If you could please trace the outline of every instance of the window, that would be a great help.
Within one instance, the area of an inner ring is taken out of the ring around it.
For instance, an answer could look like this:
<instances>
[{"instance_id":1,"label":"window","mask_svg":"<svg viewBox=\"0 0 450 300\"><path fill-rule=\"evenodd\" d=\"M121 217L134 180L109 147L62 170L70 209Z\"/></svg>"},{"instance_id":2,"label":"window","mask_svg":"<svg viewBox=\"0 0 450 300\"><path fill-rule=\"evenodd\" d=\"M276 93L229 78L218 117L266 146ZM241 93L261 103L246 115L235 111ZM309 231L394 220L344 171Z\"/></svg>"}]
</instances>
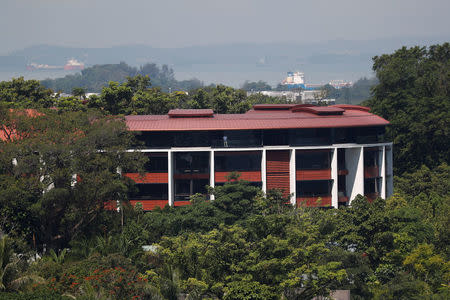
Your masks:
<instances>
[{"instance_id":1,"label":"window","mask_svg":"<svg viewBox=\"0 0 450 300\"><path fill-rule=\"evenodd\" d=\"M161 172L159 173L164 172L164 173L168 171L168 157L167 153L162 153L160 154L149 154L148 157L148 162L144 165L144 169L148 172L156 172L154 173Z\"/></svg>"},{"instance_id":2,"label":"window","mask_svg":"<svg viewBox=\"0 0 450 300\"><path fill-rule=\"evenodd\" d=\"M206 186L209 185L209 179L176 179L175 182L175 201L184 201L189 200L191 195L198 193L203 194L207 194Z\"/></svg>"},{"instance_id":3,"label":"window","mask_svg":"<svg viewBox=\"0 0 450 300\"><path fill-rule=\"evenodd\" d=\"M203 173L201 174L207 173L209 174L209 159L210 152L176 152L175 155L175 174L199 173Z\"/></svg>"},{"instance_id":4,"label":"window","mask_svg":"<svg viewBox=\"0 0 450 300\"><path fill-rule=\"evenodd\" d=\"M287 130L266 130L264 131L263 132L263 144L268 146L275 145L288 145L289 143L289 131Z\"/></svg>"},{"instance_id":5,"label":"window","mask_svg":"<svg viewBox=\"0 0 450 300\"><path fill-rule=\"evenodd\" d=\"M215 160L215 171L221 172L244 171L260 171L261 167L261 159L262 155L261 152L237 152L217 153L216 151Z\"/></svg>"},{"instance_id":6,"label":"window","mask_svg":"<svg viewBox=\"0 0 450 300\"><path fill-rule=\"evenodd\" d=\"M319 128L315 129L294 129L290 130L290 145L294 146L311 145L326 145L331 144L331 129L327 128Z\"/></svg>"},{"instance_id":7,"label":"window","mask_svg":"<svg viewBox=\"0 0 450 300\"><path fill-rule=\"evenodd\" d=\"M297 195L301 197L312 197L325 196L329 196L331 193L332 180L313 180L311 181L297 181Z\"/></svg>"},{"instance_id":8,"label":"window","mask_svg":"<svg viewBox=\"0 0 450 300\"><path fill-rule=\"evenodd\" d=\"M129 199L136 200L164 200L168 199L168 184L136 184L134 190L129 193Z\"/></svg>"},{"instance_id":9,"label":"window","mask_svg":"<svg viewBox=\"0 0 450 300\"><path fill-rule=\"evenodd\" d=\"M317 170L330 169L331 164L330 163L330 151L296 151L296 170Z\"/></svg>"}]
</instances>

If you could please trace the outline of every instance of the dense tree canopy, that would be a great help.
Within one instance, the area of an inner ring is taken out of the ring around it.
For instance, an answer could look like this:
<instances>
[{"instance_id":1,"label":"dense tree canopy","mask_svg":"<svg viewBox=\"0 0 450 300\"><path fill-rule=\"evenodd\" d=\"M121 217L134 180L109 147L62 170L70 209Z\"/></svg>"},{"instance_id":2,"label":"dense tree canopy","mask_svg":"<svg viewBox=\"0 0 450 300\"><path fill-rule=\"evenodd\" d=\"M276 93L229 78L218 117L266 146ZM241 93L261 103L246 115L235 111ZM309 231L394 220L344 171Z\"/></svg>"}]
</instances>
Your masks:
<instances>
[{"instance_id":1,"label":"dense tree canopy","mask_svg":"<svg viewBox=\"0 0 450 300\"><path fill-rule=\"evenodd\" d=\"M450 163L450 43L435 45L428 48L423 47L403 48L392 54L387 54L375 57L373 68L380 83L373 88L374 96L365 103L375 113L392 122L387 131L388 139L394 141L394 166L397 172L402 173L408 171L413 171L424 165L432 168L444 162Z\"/></svg>"},{"instance_id":2,"label":"dense tree canopy","mask_svg":"<svg viewBox=\"0 0 450 300\"><path fill-rule=\"evenodd\" d=\"M119 173L120 168L140 169L147 160L138 152L126 152L133 140L119 114L165 114L170 108L212 108L219 113L238 113L246 111L255 103L275 103L282 100L258 95L247 97L245 92L221 85L202 88L189 92L167 92L152 86L157 79L137 73L121 82L112 81L102 88L100 96L84 100L81 89L73 97L59 98L35 81L27 81L22 78L0 83L0 196L0 299L175 299L185 296L190 299L310 299L316 296L328 296L331 289L349 289L353 299L450 299L450 235L449 98L449 43L425 48L402 48L394 53L374 58L374 67L379 83L367 105L392 123L388 132L394 143L396 174L394 195L388 199L377 199L371 202L358 195L350 206L337 209L295 208L279 190L262 191L232 174L224 185L208 189L216 200L207 202L205 195L192 195L190 206L166 207L145 213L138 204L134 207L128 206L128 191L136 187ZM162 71L168 79L172 76L169 68Z\"/></svg>"}]
</instances>

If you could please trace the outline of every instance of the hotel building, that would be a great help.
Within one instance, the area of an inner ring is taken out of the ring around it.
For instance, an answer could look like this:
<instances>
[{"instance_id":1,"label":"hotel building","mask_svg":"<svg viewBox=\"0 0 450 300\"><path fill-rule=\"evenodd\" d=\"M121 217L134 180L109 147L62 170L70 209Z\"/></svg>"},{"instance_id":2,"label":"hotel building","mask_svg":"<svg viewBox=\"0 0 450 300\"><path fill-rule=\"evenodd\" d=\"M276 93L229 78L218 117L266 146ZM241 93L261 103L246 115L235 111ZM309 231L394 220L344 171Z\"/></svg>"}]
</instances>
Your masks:
<instances>
[{"instance_id":1,"label":"hotel building","mask_svg":"<svg viewBox=\"0 0 450 300\"><path fill-rule=\"evenodd\" d=\"M319 106L288 104L260 104L243 114L215 114L211 109L173 109L166 115L146 115L126 116L127 126L144 145L138 148L149 158L144 175L132 170L123 170L122 174L134 180L137 188L130 196L131 203L141 202L145 211L158 207L188 205L190 196L197 193L207 194L206 186L214 187L225 183L227 174L236 171L240 173L240 178L262 188L264 192L275 187L283 190L284 195L291 195L290 202L298 206L337 207L350 204L358 194L365 195L369 199L389 197L393 192L392 155L392 143L384 140L385 127L390 123L382 118L370 113L367 107L348 105Z\"/></svg>"}]
</instances>

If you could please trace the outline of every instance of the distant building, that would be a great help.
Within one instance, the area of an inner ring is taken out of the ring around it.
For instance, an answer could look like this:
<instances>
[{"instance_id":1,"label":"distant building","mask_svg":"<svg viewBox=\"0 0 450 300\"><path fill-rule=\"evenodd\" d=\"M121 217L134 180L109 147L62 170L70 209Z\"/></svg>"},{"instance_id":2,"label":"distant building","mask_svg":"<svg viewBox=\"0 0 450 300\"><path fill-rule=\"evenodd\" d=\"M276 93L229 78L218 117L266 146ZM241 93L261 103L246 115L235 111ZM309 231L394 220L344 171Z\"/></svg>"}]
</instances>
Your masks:
<instances>
[{"instance_id":1,"label":"distant building","mask_svg":"<svg viewBox=\"0 0 450 300\"><path fill-rule=\"evenodd\" d=\"M348 82L343 80L331 80L328 84L335 88L336 89L338 89L346 87L350 87L354 84L352 82Z\"/></svg>"},{"instance_id":2,"label":"distant building","mask_svg":"<svg viewBox=\"0 0 450 300\"><path fill-rule=\"evenodd\" d=\"M254 92L251 91L247 92L247 96L249 96L255 94L260 94L272 97L281 98L286 98L289 102L296 103L301 101L301 94L300 92L288 91L256 91Z\"/></svg>"}]
</instances>

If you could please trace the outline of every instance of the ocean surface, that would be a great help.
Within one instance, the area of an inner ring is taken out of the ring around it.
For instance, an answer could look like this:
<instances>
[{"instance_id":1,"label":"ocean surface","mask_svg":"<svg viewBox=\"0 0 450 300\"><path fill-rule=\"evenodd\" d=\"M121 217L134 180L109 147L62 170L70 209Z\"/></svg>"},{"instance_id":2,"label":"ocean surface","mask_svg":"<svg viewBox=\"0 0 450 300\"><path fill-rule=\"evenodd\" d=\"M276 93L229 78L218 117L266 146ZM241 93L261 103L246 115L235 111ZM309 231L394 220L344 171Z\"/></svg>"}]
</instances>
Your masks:
<instances>
[{"instance_id":1,"label":"ocean surface","mask_svg":"<svg viewBox=\"0 0 450 300\"><path fill-rule=\"evenodd\" d=\"M183 80L197 78L206 85L212 84L223 84L237 88L241 87L246 80L251 81L265 81L274 87L287 76L286 71L300 71L305 73L305 82L315 84L325 84L332 80L339 79L350 81L355 81L362 77L372 77L373 73L371 72L369 64L358 69L349 70L344 66L340 67L325 65L305 65L295 68L289 69L285 66L262 66L235 64L201 64L193 65L178 65L170 66L174 69L176 80ZM79 72L75 70L71 71L61 70L23 70L21 71L0 71L0 81L7 81L22 76L26 79L32 79L41 80L49 78L53 79L63 77L70 74L75 74Z\"/></svg>"}]
</instances>

